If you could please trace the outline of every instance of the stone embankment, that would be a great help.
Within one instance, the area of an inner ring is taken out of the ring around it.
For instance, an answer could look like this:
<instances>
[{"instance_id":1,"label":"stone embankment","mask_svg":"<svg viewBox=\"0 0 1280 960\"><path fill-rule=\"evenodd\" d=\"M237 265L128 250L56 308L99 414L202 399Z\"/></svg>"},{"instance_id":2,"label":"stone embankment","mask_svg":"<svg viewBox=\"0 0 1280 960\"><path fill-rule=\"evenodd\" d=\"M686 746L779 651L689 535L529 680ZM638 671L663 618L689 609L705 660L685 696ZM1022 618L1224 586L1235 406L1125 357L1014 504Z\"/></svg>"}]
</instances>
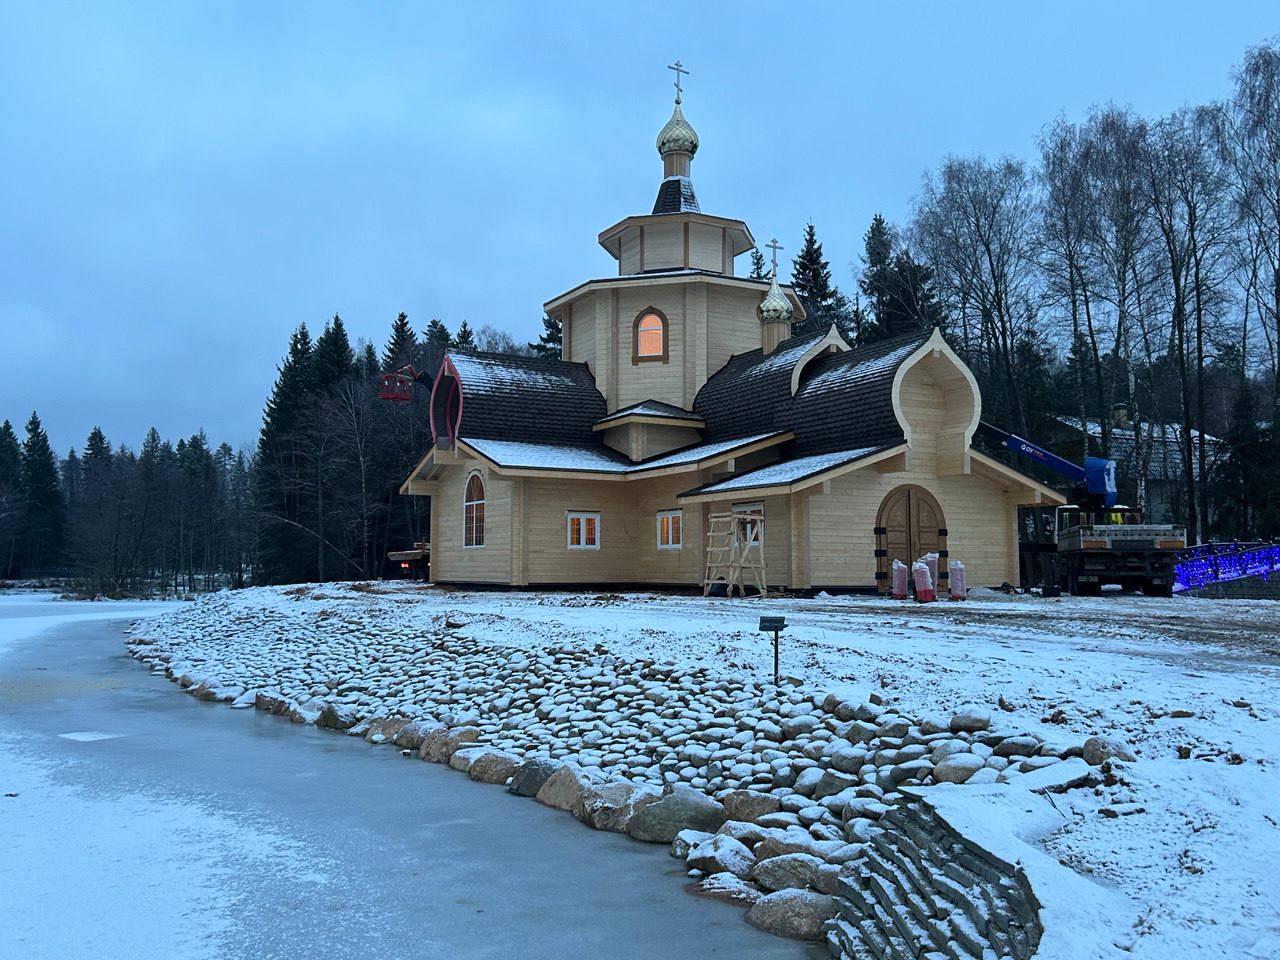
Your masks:
<instances>
[{"instance_id":1,"label":"stone embankment","mask_svg":"<svg viewBox=\"0 0 1280 960\"><path fill-rule=\"evenodd\" d=\"M355 639L335 625L320 640L294 641L283 623L227 624L223 633L181 625L182 615L143 623L130 641L131 653L200 698L256 708L399 748L404 755L438 763L566 812L595 829L626 833L637 840L667 844L686 863L699 893L744 904L749 922L779 935L822 940L854 957L854 937L881 957L916 956L898 943L922 933L946 956L1029 955L1036 942L1035 899L922 812L911 787L1009 782L1085 754L1087 745L1052 746L1031 731L995 729L990 712L975 707L945 718L912 717L877 695L859 704L794 683L775 687L741 675L614 655L603 648L526 651L483 643L448 623L423 638ZM1090 742L1091 763L1123 749L1122 745Z\"/></svg>"},{"instance_id":2,"label":"stone embankment","mask_svg":"<svg viewBox=\"0 0 1280 960\"><path fill-rule=\"evenodd\" d=\"M880 820L885 829L871 840L854 876L840 878L838 916L831 926L828 939L834 955L855 960L869 953L879 960L899 960L1004 957L1026 960L1035 953L1043 933L1036 896L1023 870L960 834L919 797L904 796Z\"/></svg>"}]
</instances>

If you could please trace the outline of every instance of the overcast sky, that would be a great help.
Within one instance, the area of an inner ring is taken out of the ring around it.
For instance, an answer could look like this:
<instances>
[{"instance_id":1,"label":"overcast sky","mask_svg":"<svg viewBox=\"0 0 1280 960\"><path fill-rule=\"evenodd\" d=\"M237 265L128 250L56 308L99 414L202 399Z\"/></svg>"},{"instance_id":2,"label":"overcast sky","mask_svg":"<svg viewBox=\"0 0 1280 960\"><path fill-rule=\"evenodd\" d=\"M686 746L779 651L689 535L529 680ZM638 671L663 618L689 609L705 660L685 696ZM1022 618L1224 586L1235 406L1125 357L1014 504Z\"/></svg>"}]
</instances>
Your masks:
<instances>
[{"instance_id":1,"label":"overcast sky","mask_svg":"<svg viewBox=\"0 0 1280 960\"><path fill-rule=\"evenodd\" d=\"M648 212L662 172L653 139L671 111L670 62L679 57L689 66L684 108L702 141L692 174L704 212L744 218L760 241L776 234L792 256L805 220L814 219L839 284L848 287L865 225L876 210L902 221L926 171L949 153L1032 156L1038 131L1058 113L1079 119L1091 104L1112 99L1151 115L1225 95L1233 62L1278 28L1270 4L1251 2L1061 3L769 4L674 4L306 3L129 3L5 3L0 13L0 415L21 423L38 408L60 453L97 425L134 447L152 423L171 438L205 428L213 440L250 446L289 331L304 320L314 331L337 311L353 333L382 345L391 319L403 309L420 330L431 317L504 327L523 340L536 336L542 302L585 279L609 274L612 261L594 242L599 230L626 215Z\"/></svg>"}]
</instances>

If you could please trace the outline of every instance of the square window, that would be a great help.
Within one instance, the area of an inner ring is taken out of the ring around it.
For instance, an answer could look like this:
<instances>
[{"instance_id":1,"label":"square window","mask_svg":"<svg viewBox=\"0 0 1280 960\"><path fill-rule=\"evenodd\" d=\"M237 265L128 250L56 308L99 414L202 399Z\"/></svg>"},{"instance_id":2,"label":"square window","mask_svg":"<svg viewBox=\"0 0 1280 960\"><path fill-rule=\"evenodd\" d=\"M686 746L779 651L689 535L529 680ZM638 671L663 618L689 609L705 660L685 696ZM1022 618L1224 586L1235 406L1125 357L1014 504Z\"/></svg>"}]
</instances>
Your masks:
<instances>
[{"instance_id":1,"label":"square window","mask_svg":"<svg viewBox=\"0 0 1280 960\"><path fill-rule=\"evenodd\" d=\"M575 512L566 513L567 521L566 529L567 537L567 548L571 550L599 550L601 535L600 521L600 514L596 512Z\"/></svg>"},{"instance_id":2,"label":"square window","mask_svg":"<svg viewBox=\"0 0 1280 960\"><path fill-rule=\"evenodd\" d=\"M658 511L657 518L657 547L661 550L679 550L682 546L682 510Z\"/></svg>"}]
</instances>

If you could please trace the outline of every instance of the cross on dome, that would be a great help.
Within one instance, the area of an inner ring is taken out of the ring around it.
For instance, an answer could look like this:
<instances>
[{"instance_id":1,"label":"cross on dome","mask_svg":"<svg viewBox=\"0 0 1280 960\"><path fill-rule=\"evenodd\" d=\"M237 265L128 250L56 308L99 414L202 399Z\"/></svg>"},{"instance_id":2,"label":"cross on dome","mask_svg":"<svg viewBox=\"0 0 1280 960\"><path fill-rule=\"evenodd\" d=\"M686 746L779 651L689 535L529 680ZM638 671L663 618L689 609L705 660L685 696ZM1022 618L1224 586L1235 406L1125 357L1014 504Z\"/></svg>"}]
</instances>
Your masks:
<instances>
[{"instance_id":1,"label":"cross on dome","mask_svg":"<svg viewBox=\"0 0 1280 960\"><path fill-rule=\"evenodd\" d=\"M770 241L764 245L771 250L772 272L772 276L776 278L777 268L777 255L778 251L785 248L774 237Z\"/></svg>"},{"instance_id":2,"label":"cross on dome","mask_svg":"<svg viewBox=\"0 0 1280 960\"><path fill-rule=\"evenodd\" d=\"M690 71L685 68L679 58L673 64L666 67L675 72L675 79L674 84L676 92L675 103L682 103L681 96L682 91L681 80L681 75L690 75Z\"/></svg>"}]
</instances>

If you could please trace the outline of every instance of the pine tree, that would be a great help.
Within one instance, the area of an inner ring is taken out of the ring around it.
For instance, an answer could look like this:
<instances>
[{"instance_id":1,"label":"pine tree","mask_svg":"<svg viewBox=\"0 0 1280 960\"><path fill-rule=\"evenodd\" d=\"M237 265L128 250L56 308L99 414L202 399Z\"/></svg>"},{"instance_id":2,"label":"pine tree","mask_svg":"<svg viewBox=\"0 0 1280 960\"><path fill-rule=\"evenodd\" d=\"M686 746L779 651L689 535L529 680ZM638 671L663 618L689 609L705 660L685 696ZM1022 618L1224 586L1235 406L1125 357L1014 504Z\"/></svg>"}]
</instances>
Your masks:
<instances>
[{"instance_id":1,"label":"pine tree","mask_svg":"<svg viewBox=\"0 0 1280 960\"><path fill-rule=\"evenodd\" d=\"M822 330L835 321L836 291L832 284L830 266L823 254L822 245L816 238L815 225L811 222L806 225L801 250L793 260L791 284L804 308L808 319L795 327L796 334L806 334Z\"/></svg>"},{"instance_id":2,"label":"pine tree","mask_svg":"<svg viewBox=\"0 0 1280 960\"><path fill-rule=\"evenodd\" d=\"M314 386L322 392L327 392L351 375L354 364L354 357L345 327L340 317L335 314L316 341L312 361Z\"/></svg>"},{"instance_id":3,"label":"pine tree","mask_svg":"<svg viewBox=\"0 0 1280 960\"><path fill-rule=\"evenodd\" d=\"M418 346L416 336L410 324L406 313L400 312L392 323L390 336L383 352L381 369L385 372L393 372L414 361Z\"/></svg>"},{"instance_id":4,"label":"pine tree","mask_svg":"<svg viewBox=\"0 0 1280 960\"><path fill-rule=\"evenodd\" d=\"M895 242L894 234L882 214L876 213L864 236L863 271L859 283L859 289L867 299L878 335L883 337L890 326L889 314L895 299L892 265Z\"/></svg>"},{"instance_id":5,"label":"pine tree","mask_svg":"<svg viewBox=\"0 0 1280 960\"><path fill-rule=\"evenodd\" d=\"M538 341L529 344L529 349L538 357L559 359L561 355L563 340L563 327L560 319L544 315L542 319L543 329Z\"/></svg>"},{"instance_id":6,"label":"pine tree","mask_svg":"<svg viewBox=\"0 0 1280 960\"><path fill-rule=\"evenodd\" d=\"M371 378L380 371L379 362L376 350L371 342L365 341L362 349L360 358L357 362L358 373L360 377L367 379Z\"/></svg>"},{"instance_id":7,"label":"pine tree","mask_svg":"<svg viewBox=\"0 0 1280 960\"><path fill-rule=\"evenodd\" d=\"M303 494L307 479L306 421L314 382L313 344L304 323L291 336L289 351L278 369L278 375L265 409L255 461L254 498L260 517L258 578L265 583L299 582L310 579L313 570L311 545L300 532ZM179 460L186 444L180 444Z\"/></svg>"},{"instance_id":8,"label":"pine tree","mask_svg":"<svg viewBox=\"0 0 1280 960\"><path fill-rule=\"evenodd\" d=\"M760 280L769 278L769 271L766 267L766 262L764 256L758 247L753 247L751 251L751 263L750 278Z\"/></svg>"},{"instance_id":9,"label":"pine tree","mask_svg":"<svg viewBox=\"0 0 1280 960\"><path fill-rule=\"evenodd\" d=\"M860 342L868 343L935 326L942 326L942 311L935 292L932 268L915 260L907 249L901 248L895 231L880 214L876 214L864 236L863 270L858 285L869 304L872 322L864 331Z\"/></svg>"},{"instance_id":10,"label":"pine tree","mask_svg":"<svg viewBox=\"0 0 1280 960\"><path fill-rule=\"evenodd\" d=\"M8 579L17 575L18 550L22 511L21 466L21 447L11 423L6 419L0 425L0 579Z\"/></svg>"},{"instance_id":11,"label":"pine tree","mask_svg":"<svg viewBox=\"0 0 1280 960\"><path fill-rule=\"evenodd\" d=\"M425 343L440 352L445 350L453 343L453 339L447 326L437 318L432 318L425 331Z\"/></svg>"},{"instance_id":12,"label":"pine tree","mask_svg":"<svg viewBox=\"0 0 1280 960\"><path fill-rule=\"evenodd\" d=\"M24 570L28 575L49 569L62 561L65 524L65 510L59 483L57 462L38 415L33 412L26 426L26 436L22 449L23 525L22 529Z\"/></svg>"},{"instance_id":13,"label":"pine tree","mask_svg":"<svg viewBox=\"0 0 1280 960\"><path fill-rule=\"evenodd\" d=\"M463 320L459 327L457 332L452 341L451 346L456 349L465 350L476 350L476 342L474 334L467 321Z\"/></svg>"}]
</instances>

